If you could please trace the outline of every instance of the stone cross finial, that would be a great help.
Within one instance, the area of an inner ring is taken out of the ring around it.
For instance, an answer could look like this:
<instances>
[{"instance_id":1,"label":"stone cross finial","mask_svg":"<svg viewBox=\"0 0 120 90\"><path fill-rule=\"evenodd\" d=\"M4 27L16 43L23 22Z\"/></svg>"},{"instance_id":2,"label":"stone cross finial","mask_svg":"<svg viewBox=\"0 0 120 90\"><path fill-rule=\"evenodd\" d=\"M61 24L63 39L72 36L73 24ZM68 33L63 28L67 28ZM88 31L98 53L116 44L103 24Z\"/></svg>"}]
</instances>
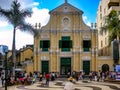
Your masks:
<instances>
[{"instance_id":1,"label":"stone cross finial","mask_svg":"<svg viewBox=\"0 0 120 90\"><path fill-rule=\"evenodd\" d=\"M65 4L66 3L69 1L65 0Z\"/></svg>"}]
</instances>

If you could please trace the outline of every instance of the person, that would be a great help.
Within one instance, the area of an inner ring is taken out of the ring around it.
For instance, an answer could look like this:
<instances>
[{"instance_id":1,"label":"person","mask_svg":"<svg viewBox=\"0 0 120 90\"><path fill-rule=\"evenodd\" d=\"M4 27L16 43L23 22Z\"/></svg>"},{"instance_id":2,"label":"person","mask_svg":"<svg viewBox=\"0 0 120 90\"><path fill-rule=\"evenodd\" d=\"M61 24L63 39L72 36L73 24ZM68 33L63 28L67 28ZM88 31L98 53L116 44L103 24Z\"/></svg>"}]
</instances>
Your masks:
<instances>
[{"instance_id":1,"label":"person","mask_svg":"<svg viewBox=\"0 0 120 90\"><path fill-rule=\"evenodd\" d=\"M43 75L42 77L42 73L40 73L39 77L39 81L42 81Z\"/></svg>"},{"instance_id":2,"label":"person","mask_svg":"<svg viewBox=\"0 0 120 90\"><path fill-rule=\"evenodd\" d=\"M70 81L66 83L64 87L64 90L75 90L75 87L73 83L71 82L73 82L73 78L71 77L67 79Z\"/></svg>"},{"instance_id":3,"label":"person","mask_svg":"<svg viewBox=\"0 0 120 90\"><path fill-rule=\"evenodd\" d=\"M46 80L46 85L49 86L49 84L50 74L48 72L45 76Z\"/></svg>"},{"instance_id":4,"label":"person","mask_svg":"<svg viewBox=\"0 0 120 90\"><path fill-rule=\"evenodd\" d=\"M32 83L33 84L36 82L37 78L36 72L35 74L34 72Z\"/></svg>"},{"instance_id":5,"label":"person","mask_svg":"<svg viewBox=\"0 0 120 90\"><path fill-rule=\"evenodd\" d=\"M51 81L54 81L55 79L55 73L53 71L51 74Z\"/></svg>"},{"instance_id":6,"label":"person","mask_svg":"<svg viewBox=\"0 0 120 90\"><path fill-rule=\"evenodd\" d=\"M67 73L67 78L71 77L70 76L70 72Z\"/></svg>"},{"instance_id":7,"label":"person","mask_svg":"<svg viewBox=\"0 0 120 90\"><path fill-rule=\"evenodd\" d=\"M14 85L15 83L15 77L13 75L10 77L10 81L11 85Z\"/></svg>"},{"instance_id":8,"label":"person","mask_svg":"<svg viewBox=\"0 0 120 90\"><path fill-rule=\"evenodd\" d=\"M76 81L80 80L79 79L79 75L77 71L75 75Z\"/></svg>"},{"instance_id":9,"label":"person","mask_svg":"<svg viewBox=\"0 0 120 90\"><path fill-rule=\"evenodd\" d=\"M1 74L2 86L4 85L5 76L3 71Z\"/></svg>"}]
</instances>

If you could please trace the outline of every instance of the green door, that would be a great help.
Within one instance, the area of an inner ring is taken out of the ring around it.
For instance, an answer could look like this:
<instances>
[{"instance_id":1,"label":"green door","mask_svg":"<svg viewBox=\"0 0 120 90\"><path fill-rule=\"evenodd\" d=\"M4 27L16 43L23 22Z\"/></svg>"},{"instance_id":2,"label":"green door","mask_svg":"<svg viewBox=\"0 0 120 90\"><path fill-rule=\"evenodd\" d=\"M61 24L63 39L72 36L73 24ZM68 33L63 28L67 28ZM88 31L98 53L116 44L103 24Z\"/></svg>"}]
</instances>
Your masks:
<instances>
[{"instance_id":1,"label":"green door","mask_svg":"<svg viewBox=\"0 0 120 90\"><path fill-rule=\"evenodd\" d=\"M60 70L60 74L63 75L67 75L68 72L72 73L71 72L71 58L61 58L60 63L61 63Z\"/></svg>"},{"instance_id":2,"label":"green door","mask_svg":"<svg viewBox=\"0 0 120 90\"><path fill-rule=\"evenodd\" d=\"M84 73L88 75L90 71L90 61L83 61L83 71L86 72Z\"/></svg>"},{"instance_id":3,"label":"green door","mask_svg":"<svg viewBox=\"0 0 120 90\"><path fill-rule=\"evenodd\" d=\"M50 72L49 71L49 61L44 61L40 62L42 63L42 74Z\"/></svg>"}]
</instances>

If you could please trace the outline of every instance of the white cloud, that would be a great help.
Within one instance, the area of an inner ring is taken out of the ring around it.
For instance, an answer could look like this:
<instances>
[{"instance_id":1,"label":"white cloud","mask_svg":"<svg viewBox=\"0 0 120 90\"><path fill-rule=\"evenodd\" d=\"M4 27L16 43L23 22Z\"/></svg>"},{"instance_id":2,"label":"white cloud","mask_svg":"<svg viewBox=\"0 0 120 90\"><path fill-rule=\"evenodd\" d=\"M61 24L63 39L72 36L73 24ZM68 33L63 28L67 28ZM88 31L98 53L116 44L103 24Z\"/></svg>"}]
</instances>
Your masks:
<instances>
[{"instance_id":1,"label":"white cloud","mask_svg":"<svg viewBox=\"0 0 120 90\"><path fill-rule=\"evenodd\" d=\"M22 48L22 47L27 45L28 44L33 44L33 36L31 34L24 32L19 31L21 30L17 30L16 35L16 47L17 49Z\"/></svg>"},{"instance_id":2,"label":"white cloud","mask_svg":"<svg viewBox=\"0 0 120 90\"><path fill-rule=\"evenodd\" d=\"M20 8L31 8L39 6L39 2L35 2L28 4L27 4L23 2L21 2L22 7Z\"/></svg>"},{"instance_id":3,"label":"white cloud","mask_svg":"<svg viewBox=\"0 0 120 90\"><path fill-rule=\"evenodd\" d=\"M38 6L39 4L39 2L34 2L33 4L34 6Z\"/></svg>"},{"instance_id":4,"label":"white cloud","mask_svg":"<svg viewBox=\"0 0 120 90\"><path fill-rule=\"evenodd\" d=\"M11 48L12 42L12 30L8 30L10 31L6 30L1 32L0 33L0 45L6 45L10 48Z\"/></svg>"},{"instance_id":5,"label":"white cloud","mask_svg":"<svg viewBox=\"0 0 120 90\"><path fill-rule=\"evenodd\" d=\"M26 19L26 21L32 24L33 25L35 25L35 23L41 23L41 27L42 26L46 25L49 19L50 15L49 14L49 10L47 9L39 9L36 7L35 6L32 10L33 12L32 17Z\"/></svg>"},{"instance_id":6,"label":"white cloud","mask_svg":"<svg viewBox=\"0 0 120 90\"><path fill-rule=\"evenodd\" d=\"M21 48L27 44L33 44L33 36L27 33L23 32L22 32L19 30L17 30L16 35L16 49L17 49ZM12 44L13 36L13 31L11 30L8 30L0 32L0 45L7 45L11 51L12 48Z\"/></svg>"},{"instance_id":7,"label":"white cloud","mask_svg":"<svg viewBox=\"0 0 120 90\"><path fill-rule=\"evenodd\" d=\"M35 25L35 23L41 23L41 27L42 26L46 25L49 20L50 16L49 14L49 10L44 8L45 9L38 9L37 7L33 7L32 10L33 13L31 17L30 18L26 18L26 22L28 22L32 24L33 25ZM0 19L0 27L6 27L8 24L8 22L3 19L2 22ZM32 5L31 6L40 4L36 2Z\"/></svg>"},{"instance_id":8,"label":"white cloud","mask_svg":"<svg viewBox=\"0 0 120 90\"><path fill-rule=\"evenodd\" d=\"M89 20L86 24L89 26L91 26L91 22L90 24Z\"/></svg>"},{"instance_id":9,"label":"white cloud","mask_svg":"<svg viewBox=\"0 0 120 90\"><path fill-rule=\"evenodd\" d=\"M86 21L87 20L87 16L83 16L83 20Z\"/></svg>"},{"instance_id":10,"label":"white cloud","mask_svg":"<svg viewBox=\"0 0 120 90\"><path fill-rule=\"evenodd\" d=\"M4 21L0 21L0 27L4 27L8 26L8 22Z\"/></svg>"},{"instance_id":11,"label":"white cloud","mask_svg":"<svg viewBox=\"0 0 120 90\"><path fill-rule=\"evenodd\" d=\"M83 21L87 24L85 25L91 26L91 24L87 17L88 16L83 16Z\"/></svg>"}]
</instances>

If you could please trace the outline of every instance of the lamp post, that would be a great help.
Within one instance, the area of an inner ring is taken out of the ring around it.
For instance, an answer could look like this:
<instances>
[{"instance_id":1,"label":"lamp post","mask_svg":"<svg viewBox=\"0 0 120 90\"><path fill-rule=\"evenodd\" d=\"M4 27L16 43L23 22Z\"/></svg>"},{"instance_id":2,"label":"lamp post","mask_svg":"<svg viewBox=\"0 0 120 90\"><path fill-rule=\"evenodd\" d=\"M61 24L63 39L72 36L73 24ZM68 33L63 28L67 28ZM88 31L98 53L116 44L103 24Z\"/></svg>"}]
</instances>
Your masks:
<instances>
[{"instance_id":1,"label":"lamp post","mask_svg":"<svg viewBox=\"0 0 120 90\"><path fill-rule=\"evenodd\" d=\"M7 59L8 47L7 46L3 46L3 53L5 57L5 90L7 90L7 76L8 72L7 67Z\"/></svg>"},{"instance_id":2,"label":"lamp post","mask_svg":"<svg viewBox=\"0 0 120 90\"><path fill-rule=\"evenodd\" d=\"M8 72L7 67L7 53L9 52L5 52L5 90L7 90L7 76Z\"/></svg>"}]
</instances>

